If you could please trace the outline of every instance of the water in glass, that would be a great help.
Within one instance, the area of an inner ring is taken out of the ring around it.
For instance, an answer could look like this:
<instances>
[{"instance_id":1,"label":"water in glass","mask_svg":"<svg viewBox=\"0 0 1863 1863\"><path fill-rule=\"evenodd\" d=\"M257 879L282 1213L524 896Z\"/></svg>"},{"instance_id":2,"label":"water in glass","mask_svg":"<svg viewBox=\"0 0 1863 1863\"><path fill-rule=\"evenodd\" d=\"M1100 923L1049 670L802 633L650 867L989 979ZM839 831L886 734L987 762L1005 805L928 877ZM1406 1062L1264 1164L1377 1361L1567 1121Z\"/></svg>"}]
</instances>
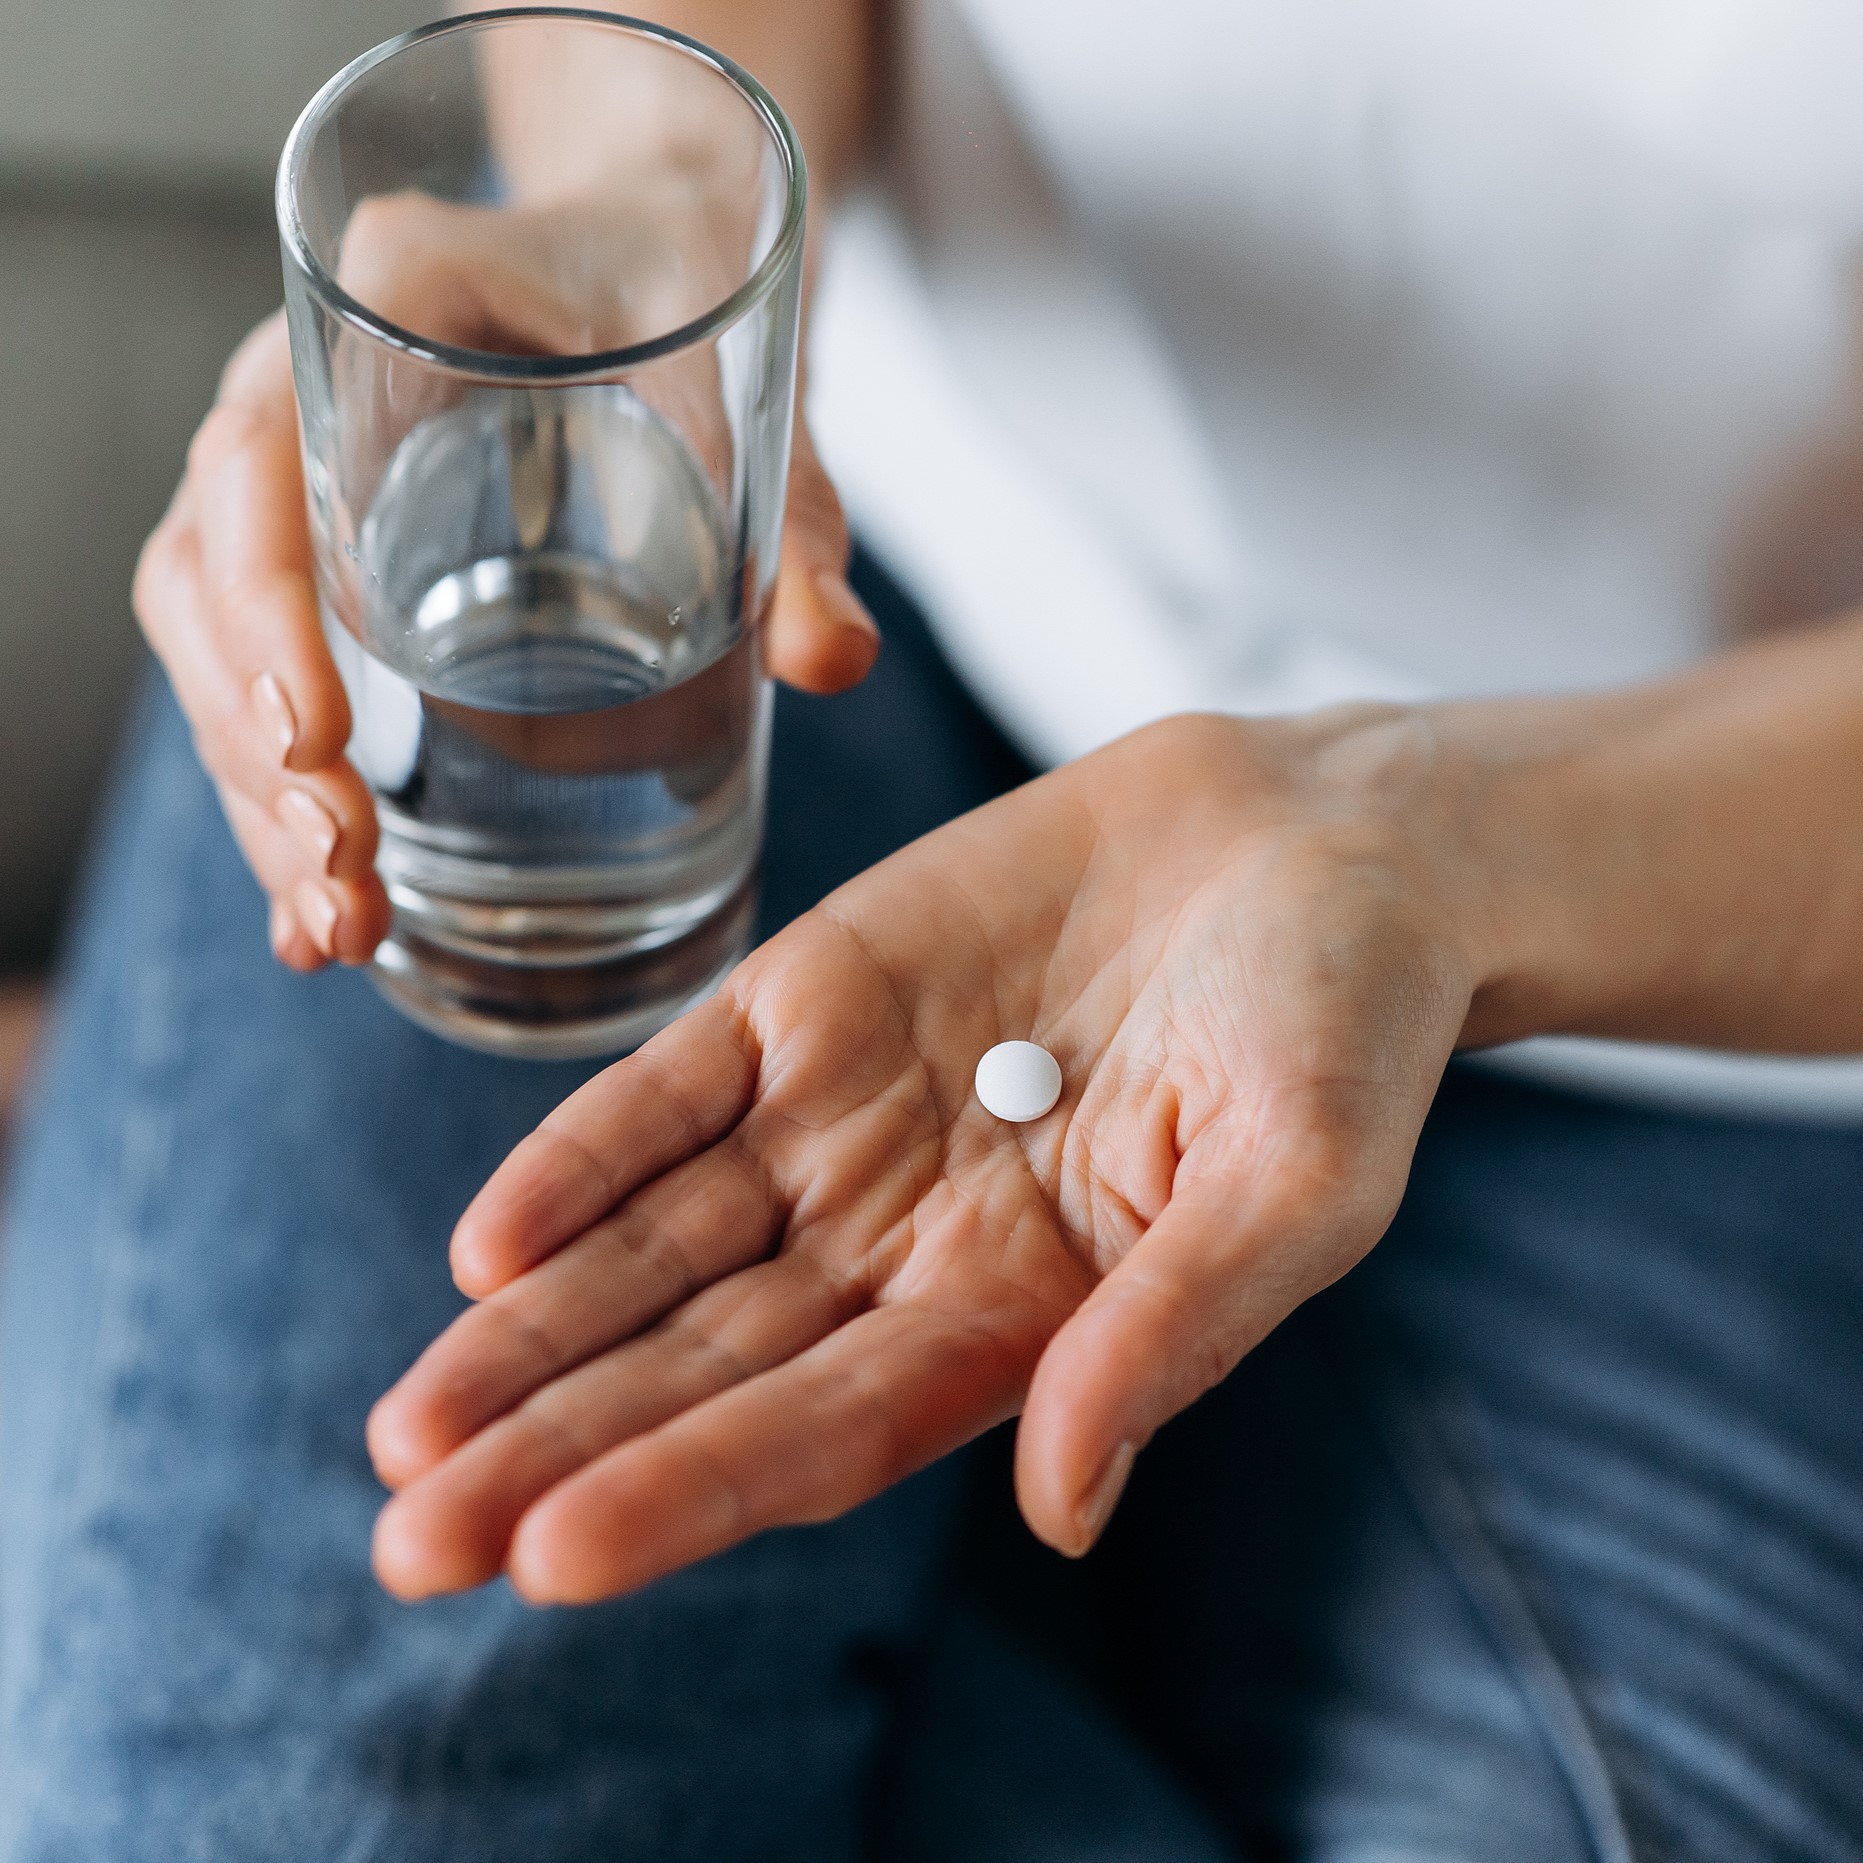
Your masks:
<instances>
[{"instance_id":1,"label":"water in glass","mask_svg":"<svg viewBox=\"0 0 1863 1863\"><path fill-rule=\"evenodd\" d=\"M716 487L675 426L626 386L481 391L417 424L395 452L352 550L366 594L353 626L325 614L354 711L351 755L376 794L383 833L379 865L394 907L394 930L376 959L380 985L420 1022L472 1045L539 1056L612 1052L636 1044L712 987L745 949L754 913L768 699L754 617L741 612L742 574Z\"/></svg>"}]
</instances>

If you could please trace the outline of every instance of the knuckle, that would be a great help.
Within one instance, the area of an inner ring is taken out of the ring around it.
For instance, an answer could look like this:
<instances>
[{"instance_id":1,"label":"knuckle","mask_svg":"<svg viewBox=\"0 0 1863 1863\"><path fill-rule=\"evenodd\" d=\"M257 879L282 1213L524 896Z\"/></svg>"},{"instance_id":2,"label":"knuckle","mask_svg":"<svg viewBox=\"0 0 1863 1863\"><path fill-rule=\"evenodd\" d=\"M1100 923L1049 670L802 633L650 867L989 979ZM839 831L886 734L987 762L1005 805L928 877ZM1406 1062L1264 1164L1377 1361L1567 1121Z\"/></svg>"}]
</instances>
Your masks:
<instances>
[{"instance_id":1,"label":"knuckle","mask_svg":"<svg viewBox=\"0 0 1863 1863\"><path fill-rule=\"evenodd\" d=\"M1224 1380L1235 1367L1240 1355L1225 1331L1208 1328L1194 1329L1182 1342L1179 1360L1179 1375L1187 1397L1194 1397L1213 1389Z\"/></svg>"},{"instance_id":2,"label":"knuckle","mask_svg":"<svg viewBox=\"0 0 1863 1863\"><path fill-rule=\"evenodd\" d=\"M344 756L339 756L325 774L329 783L333 804L346 818L354 818L358 825L373 820L375 813L374 794L354 765Z\"/></svg>"},{"instance_id":3,"label":"knuckle","mask_svg":"<svg viewBox=\"0 0 1863 1863\"><path fill-rule=\"evenodd\" d=\"M331 872L334 879L355 887L366 888L373 872L379 837L374 812L370 811L358 817L343 817L339 842Z\"/></svg>"},{"instance_id":4,"label":"knuckle","mask_svg":"<svg viewBox=\"0 0 1863 1863\"><path fill-rule=\"evenodd\" d=\"M1382 1231L1402 1190L1402 1171L1392 1174L1387 1115L1369 1104L1363 1091L1344 1089L1319 1094L1297 1130L1283 1134L1275 1148L1272 1185L1266 1200L1269 1224L1283 1235L1331 1240L1341 1247L1356 1242L1362 1230Z\"/></svg>"},{"instance_id":5,"label":"knuckle","mask_svg":"<svg viewBox=\"0 0 1863 1863\"><path fill-rule=\"evenodd\" d=\"M410 190L368 197L357 205L345 229L341 260L341 280L349 291L370 298L385 294L392 299L408 290L408 274L432 261L428 246L436 203Z\"/></svg>"},{"instance_id":6,"label":"knuckle","mask_svg":"<svg viewBox=\"0 0 1863 1863\"><path fill-rule=\"evenodd\" d=\"M307 749L313 740L324 750L313 763L300 763L301 768L319 767L341 753L341 740L330 743L332 688L340 692L340 682L332 665L326 673L328 650L306 619L307 592L296 587L290 579L267 576L212 587L218 652L242 688L259 671L272 670L286 687L302 743Z\"/></svg>"},{"instance_id":7,"label":"knuckle","mask_svg":"<svg viewBox=\"0 0 1863 1863\"><path fill-rule=\"evenodd\" d=\"M357 203L345 229L345 239L357 242L365 251L374 249L378 245L391 245L405 238L411 229L410 222L418 220L422 197L410 190L398 190L393 192L372 194Z\"/></svg>"},{"instance_id":8,"label":"knuckle","mask_svg":"<svg viewBox=\"0 0 1863 1863\"><path fill-rule=\"evenodd\" d=\"M1127 1298L1139 1301L1144 1335L1168 1367L1175 1411L1224 1379L1241 1354L1220 1290L1186 1272L1181 1264L1141 1263L1135 1257L1122 1271Z\"/></svg>"},{"instance_id":9,"label":"knuckle","mask_svg":"<svg viewBox=\"0 0 1863 1863\"><path fill-rule=\"evenodd\" d=\"M222 399L207 413L190 442L187 457L190 476L213 477L256 445L265 426L265 417L243 399Z\"/></svg>"},{"instance_id":10,"label":"knuckle","mask_svg":"<svg viewBox=\"0 0 1863 1863\"><path fill-rule=\"evenodd\" d=\"M1193 712L1162 720L1149 729L1156 734L1152 741L1170 751L1199 763L1233 757L1246 727L1234 716L1206 712Z\"/></svg>"},{"instance_id":11,"label":"knuckle","mask_svg":"<svg viewBox=\"0 0 1863 1863\"><path fill-rule=\"evenodd\" d=\"M135 566L131 589L132 609L144 630L152 639L161 625L170 619L169 611L178 597L183 568L183 548L176 518L164 518L144 542Z\"/></svg>"},{"instance_id":12,"label":"knuckle","mask_svg":"<svg viewBox=\"0 0 1863 1863\"><path fill-rule=\"evenodd\" d=\"M230 601L233 620L242 634L276 639L289 633L306 615L314 596L309 580L297 571L281 566L252 569L224 592Z\"/></svg>"},{"instance_id":13,"label":"knuckle","mask_svg":"<svg viewBox=\"0 0 1863 1863\"><path fill-rule=\"evenodd\" d=\"M197 759L224 796L237 796L243 801L248 800L242 782L245 760L239 753L240 724L223 708L204 714L190 714L191 733Z\"/></svg>"},{"instance_id":14,"label":"knuckle","mask_svg":"<svg viewBox=\"0 0 1863 1863\"><path fill-rule=\"evenodd\" d=\"M286 323L285 312L281 307L268 315L245 336L229 358L221 374L219 392L221 400L232 400L254 390L262 392L276 384L280 378L289 380L289 354L285 339Z\"/></svg>"},{"instance_id":15,"label":"knuckle","mask_svg":"<svg viewBox=\"0 0 1863 1863\"><path fill-rule=\"evenodd\" d=\"M474 1331L465 1336L484 1356L497 1361L528 1391L545 1387L562 1369L578 1361L580 1341L553 1328L543 1308L521 1284L501 1290L468 1314Z\"/></svg>"}]
</instances>

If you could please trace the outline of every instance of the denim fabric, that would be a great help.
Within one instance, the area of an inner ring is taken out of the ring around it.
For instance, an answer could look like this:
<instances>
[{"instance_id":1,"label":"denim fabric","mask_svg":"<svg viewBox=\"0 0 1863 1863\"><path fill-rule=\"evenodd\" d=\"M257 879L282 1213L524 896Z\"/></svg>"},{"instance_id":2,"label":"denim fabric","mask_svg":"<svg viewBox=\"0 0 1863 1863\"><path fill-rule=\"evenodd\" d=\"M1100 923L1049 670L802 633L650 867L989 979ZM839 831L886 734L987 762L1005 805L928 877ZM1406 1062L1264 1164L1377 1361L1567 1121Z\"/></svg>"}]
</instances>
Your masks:
<instances>
[{"instance_id":1,"label":"denim fabric","mask_svg":"<svg viewBox=\"0 0 1863 1863\"><path fill-rule=\"evenodd\" d=\"M449 1224L502 1152L589 1070L498 1061L449 1048L400 1021L357 976L288 977L266 955L262 914L166 698L154 702L103 841L10 1191L0 1350L0 1863L183 1863L877 1859L884 1863L1201 1863L1253 1855L1342 1863L1863 1856L1863 1139L1633 1114L1467 1076L1445 1088L1393 1236L1152 1446L1103 1549L1080 1568L1050 1560L1007 1524L999 1440L830 1525L773 1535L611 1606L532 1613L500 1587L410 1610L385 1598L366 1571L376 1490L360 1442L366 1407L459 1307L443 1261ZM952 681L911 612L867 570L890 647L869 687L837 703L785 699L779 712L766 917L773 926L903 840L1019 778L1021 766Z\"/></svg>"},{"instance_id":2,"label":"denim fabric","mask_svg":"<svg viewBox=\"0 0 1863 1863\"><path fill-rule=\"evenodd\" d=\"M1363 1266L1301 1311L1142 1455L1107 1539L1079 1575L1028 1551L997 1516L968 1563L997 1606L1097 1690L1215 1817L1241 1855L1346 1863L1863 1859L1863 1136L1629 1112L1456 1069L1438 1096L1396 1225Z\"/></svg>"}]
</instances>

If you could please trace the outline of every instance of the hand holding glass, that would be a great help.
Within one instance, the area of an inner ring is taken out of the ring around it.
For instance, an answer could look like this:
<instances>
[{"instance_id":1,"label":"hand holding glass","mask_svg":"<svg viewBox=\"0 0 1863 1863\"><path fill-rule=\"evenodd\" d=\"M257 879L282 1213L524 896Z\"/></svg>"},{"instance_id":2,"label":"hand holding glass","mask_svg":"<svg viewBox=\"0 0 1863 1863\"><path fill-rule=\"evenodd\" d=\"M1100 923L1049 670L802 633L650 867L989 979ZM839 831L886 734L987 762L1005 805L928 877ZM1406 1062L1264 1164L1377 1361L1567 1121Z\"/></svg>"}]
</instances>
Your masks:
<instances>
[{"instance_id":1,"label":"hand holding glass","mask_svg":"<svg viewBox=\"0 0 1863 1863\"><path fill-rule=\"evenodd\" d=\"M388 43L335 77L304 112L280 164L279 212L319 598L354 716L350 755L377 798L393 926L375 961L380 987L412 1017L454 1039L516 1055L589 1055L633 1046L709 990L744 951L754 916L770 711L757 629L774 584L790 444L806 183L799 145L774 102L745 73L676 34L603 15L538 10L453 20Z\"/></svg>"}]
</instances>

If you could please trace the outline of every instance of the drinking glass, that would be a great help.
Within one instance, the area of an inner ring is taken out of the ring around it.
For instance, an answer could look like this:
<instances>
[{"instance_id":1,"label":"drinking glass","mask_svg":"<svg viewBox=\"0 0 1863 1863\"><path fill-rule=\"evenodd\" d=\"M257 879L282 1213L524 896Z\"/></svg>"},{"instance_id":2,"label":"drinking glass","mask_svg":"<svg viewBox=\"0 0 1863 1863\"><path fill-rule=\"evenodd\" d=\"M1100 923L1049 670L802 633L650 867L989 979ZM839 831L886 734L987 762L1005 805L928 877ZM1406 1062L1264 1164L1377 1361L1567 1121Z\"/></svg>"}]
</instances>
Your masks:
<instances>
[{"instance_id":1,"label":"drinking glass","mask_svg":"<svg viewBox=\"0 0 1863 1863\"><path fill-rule=\"evenodd\" d=\"M759 628L775 580L793 409L807 175L795 133L764 88L725 58L674 32L612 15L545 7L463 16L403 35L358 58L317 93L292 131L279 168L277 202L318 600L353 713L349 754L375 795L393 927L372 968L382 991L414 1020L455 1041L508 1054L564 1057L616 1052L640 1042L715 986L747 947L755 910L770 725Z\"/></svg>"}]
</instances>

